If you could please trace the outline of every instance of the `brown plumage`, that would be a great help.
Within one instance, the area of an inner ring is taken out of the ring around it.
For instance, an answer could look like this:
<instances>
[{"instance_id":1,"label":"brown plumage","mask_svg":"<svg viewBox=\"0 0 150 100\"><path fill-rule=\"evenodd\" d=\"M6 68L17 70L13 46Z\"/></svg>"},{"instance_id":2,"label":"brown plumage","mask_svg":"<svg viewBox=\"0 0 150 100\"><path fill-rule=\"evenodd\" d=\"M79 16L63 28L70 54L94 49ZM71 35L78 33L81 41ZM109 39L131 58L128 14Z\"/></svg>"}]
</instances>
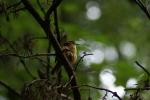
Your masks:
<instances>
[{"instance_id":1,"label":"brown plumage","mask_svg":"<svg viewBox=\"0 0 150 100\"><path fill-rule=\"evenodd\" d=\"M64 43L62 47L62 51L65 56L66 56L69 62L73 65L76 63L77 59L77 52L76 45L74 41L68 41ZM57 71L59 71L60 65L57 63L52 71L52 75L53 74Z\"/></svg>"},{"instance_id":2,"label":"brown plumage","mask_svg":"<svg viewBox=\"0 0 150 100\"><path fill-rule=\"evenodd\" d=\"M75 42L71 41L69 41L65 43L64 44L62 48L63 53L68 59L71 64L75 64L77 60L77 51Z\"/></svg>"}]
</instances>

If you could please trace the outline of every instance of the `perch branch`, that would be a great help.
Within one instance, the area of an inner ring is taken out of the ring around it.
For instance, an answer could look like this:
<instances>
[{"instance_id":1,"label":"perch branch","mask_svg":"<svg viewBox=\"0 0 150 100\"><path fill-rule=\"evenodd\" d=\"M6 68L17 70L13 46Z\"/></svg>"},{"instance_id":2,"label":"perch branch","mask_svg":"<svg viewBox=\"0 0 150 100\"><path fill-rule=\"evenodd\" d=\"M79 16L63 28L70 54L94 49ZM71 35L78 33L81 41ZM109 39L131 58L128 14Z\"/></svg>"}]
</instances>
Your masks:
<instances>
[{"instance_id":1,"label":"perch branch","mask_svg":"<svg viewBox=\"0 0 150 100\"><path fill-rule=\"evenodd\" d=\"M48 20L45 21L43 22L42 18L41 18L29 2L28 0L22 0L23 4L25 5L27 9L30 13L36 20L41 26L50 40L51 40L51 42L56 52L56 54L60 57L59 61L60 60L64 66L65 69L70 79L73 74L74 78L72 79L71 83L70 83L72 87L77 86L77 80L76 82L75 71L74 73L73 68L72 66L68 60L63 54L61 50L60 44L59 43L55 37L55 36L51 31L49 25L46 25L50 23L49 22L45 22ZM81 100L79 89L75 88L73 89L72 90L74 95L74 99L77 100ZM49 16L53 10L54 9L58 6L61 0L60 0L58 4L57 2L57 5L53 6L49 9L47 13L47 17L46 17L49 21ZM38 15L38 19L37 17Z\"/></svg>"},{"instance_id":2,"label":"perch branch","mask_svg":"<svg viewBox=\"0 0 150 100\"><path fill-rule=\"evenodd\" d=\"M56 8L58 7L62 0L55 0L52 5L48 10L45 16L45 22L49 21L49 17Z\"/></svg>"}]
</instances>

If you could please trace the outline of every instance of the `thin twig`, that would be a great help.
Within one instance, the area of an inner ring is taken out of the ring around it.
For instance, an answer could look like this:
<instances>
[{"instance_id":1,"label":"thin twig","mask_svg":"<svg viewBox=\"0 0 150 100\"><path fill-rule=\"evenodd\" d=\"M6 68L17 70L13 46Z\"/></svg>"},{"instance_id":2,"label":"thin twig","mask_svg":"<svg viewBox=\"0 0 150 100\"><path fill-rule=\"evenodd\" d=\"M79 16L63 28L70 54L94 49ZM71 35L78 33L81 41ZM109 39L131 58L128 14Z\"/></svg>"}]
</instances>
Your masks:
<instances>
[{"instance_id":1,"label":"thin twig","mask_svg":"<svg viewBox=\"0 0 150 100\"><path fill-rule=\"evenodd\" d=\"M0 80L0 85L4 86L6 89L9 89L7 90L11 92L20 98L21 96L18 92L13 89L5 83Z\"/></svg>"},{"instance_id":2,"label":"thin twig","mask_svg":"<svg viewBox=\"0 0 150 100\"><path fill-rule=\"evenodd\" d=\"M60 33L58 23L58 17L57 13L57 9L58 8L54 9L54 18L55 30L57 35L57 39L60 43L61 38L60 37Z\"/></svg>"},{"instance_id":3,"label":"thin twig","mask_svg":"<svg viewBox=\"0 0 150 100\"><path fill-rule=\"evenodd\" d=\"M83 52L83 56L81 56L75 67L75 72L80 62L82 61L85 56L94 55L92 54L88 54L85 52Z\"/></svg>"},{"instance_id":4,"label":"thin twig","mask_svg":"<svg viewBox=\"0 0 150 100\"><path fill-rule=\"evenodd\" d=\"M32 55L26 56L19 55L15 53L8 53L6 54L0 54L0 56L11 56L23 58L32 58L40 56L55 56L55 54L45 53L41 53Z\"/></svg>"},{"instance_id":5,"label":"thin twig","mask_svg":"<svg viewBox=\"0 0 150 100\"><path fill-rule=\"evenodd\" d=\"M150 87L145 87L141 88L126 88L125 91L134 90L150 90Z\"/></svg>"},{"instance_id":6,"label":"thin twig","mask_svg":"<svg viewBox=\"0 0 150 100\"><path fill-rule=\"evenodd\" d=\"M33 37L29 39L31 40L42 39L44 40L49 38L45 37Z\"/></svg>"},{"instance_id":7,"label":"thin twig","mask_svg":"<svg viewBox=\"0 0 150 100\"><path fill-rule=\"evenodd\" d=\"M147 9L141 0L135 0L135 1L144 13L145 13L149 20L150 20L150 15Z\"/></svg>"},{"instance_id":8,"label":"thin twig","mask_svg":"<svg viewBox=\"0 0 150 100\"><path fill-rule=\"evenodd\" d=\"M37 0L37 3L40 8L41 12L45 15L46 13L43 7L40 2L40 0Z\"/></svg>"},{"instance_id":9,"label":"thin twig","mask_svg":"<svg viewBox=\"0 0 150 100\"><path fill-rule=\"evenodd\" d=\"M25 7L21 7L23 8L14 9L16 10L11 10L10 13L14 13L25 10Z\"/></svg>"},{"instance_id":10,"label":"thin twig","mask_svg":"<svg viewBox=\"0 0 150 100\"><path fill-rule=\"evenodd\" d=\"M79 86L71 87L72 88L76 88L87 87L99 90L102 90L110 93L114 95L113 96L119 99L120 100L122 100L120 96L116 93L118 92L114 92L108 89L96 87L88 85L83 85Z\"/></svg>"},{"instance_id":11,"label":"thin twig","mask_svg":"<svg viewBox=\"0 0 150 100\"><path fill-rule=\"evenodd\" d=\"M147 75L150 76L150 72L145 68L137 61L134 62L137 64L142 70L143 68L144 73L145 71Z\"/></svg>"},{"instance_id":12,"label":"thin twig","mask_svg":"<svg viewBox=\"0 0 150 100\"><path fill-rule=\"evenodd\" d=\"M20 1L7 7L7 9L16 8L23 2Z\"/></svg>"}]
</instances>

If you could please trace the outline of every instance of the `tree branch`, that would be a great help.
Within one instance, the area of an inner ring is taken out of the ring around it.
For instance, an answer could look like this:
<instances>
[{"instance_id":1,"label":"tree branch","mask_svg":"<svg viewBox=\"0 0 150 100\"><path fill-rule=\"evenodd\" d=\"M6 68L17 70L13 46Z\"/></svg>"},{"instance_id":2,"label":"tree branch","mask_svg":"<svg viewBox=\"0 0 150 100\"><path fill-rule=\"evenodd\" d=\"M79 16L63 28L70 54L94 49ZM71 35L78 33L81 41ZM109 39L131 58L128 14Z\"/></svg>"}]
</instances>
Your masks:
<instances>
[{"instance_id":1,"label":"tree branch","mask_svg":"<svg viewBox=\"0 0 150 100\"><path fill-rule=\"evenodd\" d=\"M95 87L94 86L86 85L80 85L82 86L70 87L72 88L76 88L87 87L99 90L105 91L110 93L114 95L113 96L119 99L119 100L123 100L121 98L117 93L118 92L114 92L108 89Z\"/></svg>"},{"instance_id":2,"label":"tree branch","mask_svg":"<svg viewBox=\"0 0 150 100\"><path fill-rule=\"evenodd\" d=\"M58 23L58 18L57 13L57 9L58 8L54 9L54 18L55 30L57 35L57 39L60 43L61 38L60 37L60 33Z\"/></svg>"},{"instance_id":3,"label":"tree branch","mask_svg":"<svg viewBox=\"0 0 150 100\"><path fill-rule=\"evenodd\" d=\"M145 71L147 75L150 76L150 72L146 69L137 61L134 62L137 64L142 70L143 68L144 73Z\"/></svg>"},{"instance_id":4,"label":"tree branch","mask_svg":"<svg viewBox=\"0 0 150 100\"><path fill-rule=\"evenodd\" d=\"M149 20L150 20L150 15L147 9L141 0L135 0L135 1L144 13L145 13Z\"/></svg>"},{"instance_id":5,"label":"tree branch","mask_svg":"<svg viewBox=\"0 0 150 100\"><path fill-rule=\"evenodd\" d=\"M56 5L52 5L50 9L49 7L48 13L47 11L45 22L44 23L43 20L41 18L29 2L28 0L22 0L23 4L25 5L27 9L36 20L41 26L45 32L48 38L48 40L49 38L53 46L55 51L56 51L56 54L60 57L59 61L63 64L66 71L70 79L72 75L74 76L71 82L71 85L72 87L77 86L77 80L76 82L75 71L74 73L73 68L72 66L66 57L63 55L60 45L55 36L51 31L49 26L49 22L46 22L47 20L49 21L49 16L54 9L59 5L61 0L58 1L60 2L56 3L54 4ZM81 100L79 89L75 88L73 89L72 90L74 95L74 99L77 100ZM37 17L38 15L38 19Z\"/></svg>"},{"instance_id":6,"label":"tree branch","mask_svg":"<svg viewBox=\"0 0 150 100\"><path fill-rule=\"evenodd\" d=\"M0 54L0 56L11 56L23 58L31 58L41 56L56 56L56 54L45 53L41 53L32 55L26 56L19 55L15 53L8 53L6 54Z\"/></svg>"},{"instance_id":7,"label":"tree branch","mask_svg":"<svg viewBox=\"0 0 150 100\"><path fill-rule=\"evenodd\" d=\"M40 3L40 0L37 0L37 3L40 8L40 9L45 16L46 13L44 9Z\"/></svg>"},{"instance_id":8,"label":"tree branch","mask_svg":"<svg viewBox=\"0 0 150 100\"><path fill-rule=\"evenodd\" d=\"M21 0L25 6L26 8L30 13L31 15L32 13L32 15L38 22L41 26L42 28L44 25L44 23L42 19L35 9L33 7L28 0Z\"/></svg>"},{"instance_id":9,"label":"tree branch","mask_svg":"<svg viewBox=\"0 0 150 100\"><path fill-rule=\"evenodd\" d=\"M49 17L56 8L58 7L62 0L54 0L54 1L52 5L48 10L45 16L45 21L46 23L49 19Z\"/></svg>"},{"instance_id":10,"label":"tree branch","mask_svg":"<svg viewBox=\"0 0 150 100\"><path fill-rule=\"evenodd\" d=\"M22 2L20 1L7 7L7 9L14 8L18 7Z\"/></svg>"},{"instance_id":11,"label":"tree branch","mask_svg":"<svg viewBox=\"0 0 150 100\"><path fill-rule=\"evenodd\" d=\"M85 56L94 55L92 54L88 54L85 52L83 52L83 56L81 57L80 58L75 67L75 72L79 64L83 59Z\"/></svg>"},{"instance_id":12,"label":"tree branch","mask_svg":"<svg viewBox=\"0 0 150 100\"><path fill-rule=\"evenodd\" d=\"M127 91L132 90L150 90L150 87L144 87L142 88L128 88L124 89Z\"/></svg>"},{"instance_id":13,"label":"tree branch","mask_svg":"<svg viewBox=\"0 0 150 100\"><path fill-rule=\"evenodd\" d=\"M20 98L21 96L21 95L9 86L5 83L0 80L0 85L4 86L8 91L12 92L12 93Z\"/></svg>"}]
</instances>

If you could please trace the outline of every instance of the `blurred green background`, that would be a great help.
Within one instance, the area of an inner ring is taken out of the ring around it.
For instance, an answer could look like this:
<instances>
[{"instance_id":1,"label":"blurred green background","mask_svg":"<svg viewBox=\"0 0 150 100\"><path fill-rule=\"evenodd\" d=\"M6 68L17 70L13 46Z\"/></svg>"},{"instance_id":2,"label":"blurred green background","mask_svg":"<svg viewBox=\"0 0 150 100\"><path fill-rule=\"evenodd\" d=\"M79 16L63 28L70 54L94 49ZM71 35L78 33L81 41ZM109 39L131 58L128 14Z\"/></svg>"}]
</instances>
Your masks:
<instances>
[{"instance_id":1,"label":"blurred green background","mask_svg":"<svg viewBox=\"0 0 150 100\"><path fill-rule=\"evenodd\" d=\"M133 0L73 0L75 1L67 0L63 0L61 4L58 9L59 26L61 33L67 33L68 40L72 40L76 41L79 45L77 46L78 50L78 59L82 56L84 52L92 53L94 55L86 56L83 60L79 65L76 73L79 86L80 85L87 84L93 86L107 88L113 91L117 91L120 96L123 97L125 96L124 88L129 87L135 87L137 83L141 78L144 72L140 68L135 65L135 61L139 61L145 67L150 70L149 66L150 54L150 44L149 46L150 39L150 22L146 16L137 5ZM39 53L47 53L47 40L42 39L35 39L31 41L28 41L28 38L37 37L45 37L44 32L31 15L25 10L18 13L14 14L7 12L0 15L0 53L14 53L12 49L8 44L3 38L4 37L8 39L13 45L17 51L21 55L28 55L29 47L34 54ZM18 91L20 91L24 84L32 80L26 72L23 67L18 58L16 57L0 56L0 80L5 82ZM105 92L100 91L91 89L85 87L81 89L82 100L87 100L89 95L95 100L101 100ZM25 59L27 66L34 75L37 76L37 69L42 69L42 64L36 59ZM16 100L12 99L10 94L4 87L0 86L0 100ZM43 16L42 12L41 12L36 0L30 0L39 13ZM8 6L18 1L16 0L1 0L0 2L5 2ZM49 6L44 4L48 1L46 0L40 0L41 4L46 8ZM111 94L108 96L108 100L112 100ZM53 17L51 23L52 27L54 26ZM148 99L148 94L144 97ZM46 60L46 57L41 58ZM52 2L49 0L50 4Z\"/></svg>"}]
</instances>

